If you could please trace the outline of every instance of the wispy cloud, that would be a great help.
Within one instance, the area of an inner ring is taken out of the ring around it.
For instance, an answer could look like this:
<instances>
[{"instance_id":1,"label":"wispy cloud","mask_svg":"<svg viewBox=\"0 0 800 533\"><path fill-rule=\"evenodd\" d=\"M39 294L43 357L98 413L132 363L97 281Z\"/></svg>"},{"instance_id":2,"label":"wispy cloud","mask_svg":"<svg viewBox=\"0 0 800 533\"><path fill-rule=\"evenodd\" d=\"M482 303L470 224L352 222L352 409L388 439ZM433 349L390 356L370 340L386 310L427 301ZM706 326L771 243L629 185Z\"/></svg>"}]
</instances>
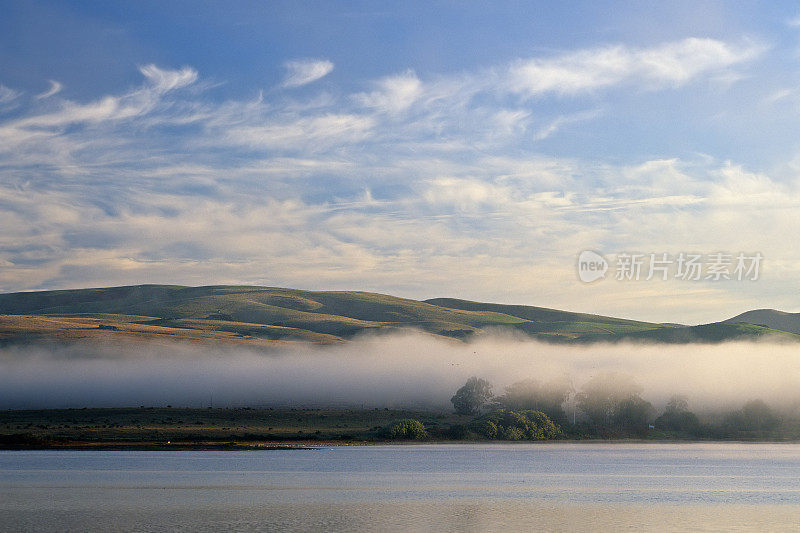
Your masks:
<instances>
[{"instance_id":1,"label":"wispy cloud","mask_svg":"<svg viewBox=\"0 0 800 533\"><path fill-rule=\"evenodd\" d=\"M281 85L286 88L292 88L302 86L318 80L329 74L334 69L334 64L328 60L320 59L303 59L299 60L295 60L285 63L286 75Z\"/></svg>"},{"instance_id":2,"label":"wispy cloud","mask_svg":"<svg viewBox=\"0 0 800 533\"><path fill-rule=\"evenodd\" d=\"M691 38L648 48L632 48L620 45L580 51L544 59L533 59L516 62L509 70L508 78L509 90L531 96L551 92L563 94L573 94L612 86L624 83L638 83L654 86L679 86L701 75L720 70L752 59L763 51L763 47L755 44L736 46L713 39Z\"/></svg>"},{"instance_id":3,"label":"wispy cloud","mask_svg":"<svg viewBox=\"0 0 800 533\"><path fill-rule=\"evenodd\" d=\"M0 148L0 153L5 149L10 150L21 144L46 138L51 139L66 127L77 124L94 125L129 120L149 114L167 93L188 86L196 81L198 75L195 70L188 68L177 70L163 70L152 64L139 68L148 83L125 94L115 96L109 95L88 103L80 103L67 100L61 101L57 110L44 113L33 113L5 123L0 123L0 139L5 140L6 146ZM62 140L67 141L76 136L67 134ZM97 141L102 144L102 138Z\"/></svg>"},{"instance_id":4,"label":"wispy cloud","mask_svg":"<svg viewBox=\"0 0 800 533\"><path fill-rule=\"evenodd\" d=\"M35 99L39 100L48 98L58 93L63 89L62 84L58 82L53 80L49 80L50 86L47 90L43 92L36 95Z\"/></svg>"},{"instance_id":5,"label":"wispy cloud","mask_svg":"<svg viewBox=\"0 0 800 533\"><path fill-rule=\"evenodd\" d=\"M376 90L369 93L360 93L354 96L355 101L366 107L393 114L406 110L423 95L422 83L413 71L407 71L401 74L384 78L376 82Z\"/></svg>"},{"instance_id":6,"label":"wispy cloud","mask_svg":"<svg viewBox=\"0 0 800 533\"><path fill-rule=\"evenodd\" d=\"M301 150L315 152L332 144L339 145L357 142L367 137L375 123L371 117L348 114L328 114L319 116L292 119L285 121L276 121L263 126L245 125L228 128L225 139L233 144L257 148L294 151Z\"/></svg>"},{"instance_id":7,"label":"wispy cloud","mask_svg":"<svg viewBox=\"0 0 800 533\"><path fill-rule=\"evenodd\" d=\"M600 110L591 110L589 111L583 112L560 116L556 118L541 128L535 133L533 138L536 140L543 140L549 137L558 131L564 126L596 118L600 114Z\"/></svg>"},{"instance_id":8,"label":"wispy cloud","mask_svg":"<svg viewBox=\"0 0 800 533\"><path fill-rule=\"evenodd\" d=\"M10 107L14 105L14 101L19 97L21 93L13 90L1 84L0 85L0 110Z\"/></svg>"},{"instance_id":9,"label":"wispy cloud","mask_svg":"<svg viewBox=\"0 0 800 533\"><path fill-rule=\"evenodd\" d=\"M198 77L197 71L189 67L184 67L178 70L162 69L153 64L151 64L140 67L140 71L145 78L150 82L152 89L159 93L164 93L187 86L195 82Z\"/></svg>"}]
</instances>

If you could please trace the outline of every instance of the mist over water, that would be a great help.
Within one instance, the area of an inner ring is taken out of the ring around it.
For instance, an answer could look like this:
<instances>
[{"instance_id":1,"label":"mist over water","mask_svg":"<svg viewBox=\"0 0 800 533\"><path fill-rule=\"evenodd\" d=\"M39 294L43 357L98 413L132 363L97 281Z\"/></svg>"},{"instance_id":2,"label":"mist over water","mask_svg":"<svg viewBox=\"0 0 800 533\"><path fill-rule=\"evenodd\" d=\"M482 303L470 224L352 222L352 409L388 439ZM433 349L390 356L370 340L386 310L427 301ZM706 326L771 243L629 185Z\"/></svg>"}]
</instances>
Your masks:
<instances>
[{"instance_id":1,"label":"mist over water","mask_svg":"<svg viewBox=\"0 0 800 533\"><path fill-rule=\"evenodd\" d=\"M367 336L342 345L323 347L301 344L264 352L253 349L208 347L184 344L166 345L131 344L110 346L18 347L0 349L0 409L37 408L151 406L197 407L216 406L370 407L451 408L450 397L473 374L491 381L497 395L509 384L527 378L546 380L568 374L577 390L592 377L609 371L630 374L644 389L642 396L660 408L672 394L686 394L694 411L741 406L747 400L760 398L777 408L790 408L800 397L800 352L796 345L754 342L728 343L712 345L597 344L593 345L556 345L501 335L486 335L466 344L413 331L385 336Z\"/></svg>"}]
</instances>

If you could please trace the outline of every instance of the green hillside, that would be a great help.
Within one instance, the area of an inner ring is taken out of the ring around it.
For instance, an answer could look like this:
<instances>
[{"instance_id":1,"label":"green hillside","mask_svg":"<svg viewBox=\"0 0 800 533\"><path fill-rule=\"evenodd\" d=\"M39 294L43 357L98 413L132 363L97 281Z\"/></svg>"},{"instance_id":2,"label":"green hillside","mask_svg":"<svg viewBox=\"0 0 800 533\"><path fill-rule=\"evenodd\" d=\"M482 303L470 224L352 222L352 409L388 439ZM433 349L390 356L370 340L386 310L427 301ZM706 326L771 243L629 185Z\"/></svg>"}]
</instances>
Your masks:
<instances>
[{"instance_id":1,"label":"green hillside","mask_svg":"<svg viewBox=\"0 0 800 533\"><path fill-rule=\"evenodd\" d=\"M299 340L318 343L338 343L366 332L382 332L411 328L442 336L464 339L489 331L504 330L558 342L585 342L635 340L673 343L692 342L719 342L725 340L781 334L772 329L755 325L722 323L691 327L658 324L530 306L493 304L446 298L419 301L381 294L355 291L307 291L275 287L229 286L192 287L165 285L140 285L120 287L0 294L0 343L29 342L49 338L72 341L100 338L107 340L117 338L187 340L207 342L219 340L260 345ZM782 334L784 338L800 338L796 335Z\"/></svg>"},{"instance_id":2,"label":"green hillside","mask_svg":"<svg viewBox=\"0 0 800 533\"><path fill-rule=\"evenodd\" d=\"M672 327L658 324L580 313L570 312L541 307L485 303L449 298L428 299L424 302L446 308L477 312L489 312L500 313L519 318L525 321L514 325L515 329L534 335L559 335L571 338L577 336L591 334L604 335L625 334L633 332L646 331Z\"/></svg>"},{"instance_id":3,"label":"green hillside","mask_svg":"<svg viewBox=\"0 0 800 533\"><path fill-rule=\"evenodd\" d=\"M444 308L413 300L366 292L316 292L282 288L221 286L197 287L145 285L141 286L5 294L0 296L0 315L18 315L72 317L135 317L134 322L172 328L194 329L203 326L246 335L263 335L271 338L307 336L312 333L343 339L368 331L383 331L401 328L416 328L435 334L458 337L478 332L484 328L522 323L524 319L494 312L477 312Z\"/></svg>"},{"instance_id":4,"label":"green hillside","mask_svg":"<svg viewBox=\"0 0 800 533\"><path fill-rule=\"evenodd\" d=\"M793 333L800 334L800 313L791 313L779 311L772 309L759 309L743 313L725 321L727 323L743 323L761 325L774 329Z\"/></svg>"},{"instance_id":5,"label":"green hillside","mask_svg":"<svg viewBox=\"0 0 800 533\"><path fill-rule=\"evenodd\" d=\"M586 335L574 339L579 342L592 342L603 341L608 342L631 341L652 342L678 344L699 343L716 343L739 340L751 340L769 337L774 340L791 342L800 340L800 335L756 325L748 324L711 323L702 325L687 327L668 327L611 335Z\"/></svg>"}]
</instances>

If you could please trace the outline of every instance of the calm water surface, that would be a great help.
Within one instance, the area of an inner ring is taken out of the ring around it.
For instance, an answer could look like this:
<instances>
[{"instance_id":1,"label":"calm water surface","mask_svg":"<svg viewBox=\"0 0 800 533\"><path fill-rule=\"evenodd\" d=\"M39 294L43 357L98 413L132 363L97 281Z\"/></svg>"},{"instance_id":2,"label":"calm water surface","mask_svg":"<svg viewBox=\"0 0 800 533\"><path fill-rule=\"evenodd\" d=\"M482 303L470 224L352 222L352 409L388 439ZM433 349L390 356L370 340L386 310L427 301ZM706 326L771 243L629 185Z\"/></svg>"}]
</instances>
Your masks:
<instances>
[{"instance_id":1,"label":"calm water surface","mask_svg":"<svg viewBox=\"0 0 800 533\"><path fill-rule=\"evenodd\" d=\"M336 447L310 450L161 452L123 451L0 451L0 529L11 531L566 531L636 530L775 531L800 529L800 444L628 444L550 443L544 444L444 445Z\"/></svg>"}]
</instances>

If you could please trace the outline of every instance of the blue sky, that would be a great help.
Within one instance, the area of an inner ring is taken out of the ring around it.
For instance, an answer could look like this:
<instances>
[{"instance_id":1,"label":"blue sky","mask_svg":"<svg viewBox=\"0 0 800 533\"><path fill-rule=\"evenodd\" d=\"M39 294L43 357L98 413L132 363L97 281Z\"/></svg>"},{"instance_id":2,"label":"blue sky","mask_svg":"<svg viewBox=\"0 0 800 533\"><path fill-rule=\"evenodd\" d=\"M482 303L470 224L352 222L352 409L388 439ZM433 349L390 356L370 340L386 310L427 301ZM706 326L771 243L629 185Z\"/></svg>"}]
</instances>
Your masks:
<instances>
[{"instance_id":1,"label":"blue sky","mask_svg":"<svg viewBox=\"0 0 800 533\"><path fill-rule=\"evenodd\" d=\"M800 204L800 9L792 2L508 2L500 5L472 2L18 2L0 2L0 291L11 291L143 283L260 284L315 289L363 289L416 298L444 296L546 306L672 322L708 322L761 306L795 311L800 248L795 242ZM575 257L587 248L614 258L618 253L763 253L764 261L758 281L604 280L585 285L576 277Z\"/></svg>"}]
</instances>

